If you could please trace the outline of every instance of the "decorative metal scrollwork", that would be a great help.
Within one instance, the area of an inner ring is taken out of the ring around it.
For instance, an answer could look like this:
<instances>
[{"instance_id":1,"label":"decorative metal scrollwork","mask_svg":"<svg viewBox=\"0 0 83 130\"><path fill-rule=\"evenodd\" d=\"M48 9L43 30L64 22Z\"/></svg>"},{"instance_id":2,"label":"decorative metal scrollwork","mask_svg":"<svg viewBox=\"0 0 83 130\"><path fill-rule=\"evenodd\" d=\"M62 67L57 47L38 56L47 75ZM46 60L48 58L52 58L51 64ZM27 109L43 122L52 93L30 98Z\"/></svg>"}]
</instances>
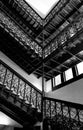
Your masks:
<instances>
[{"instance_id":1,"label":"decorative metal scrollwork","mask_svg":"<svg viewBox=\"0 0 83 130\"><path fill-rule=\"evenodd\" d=\"M27 45L31 47L31 49L34 49L35 53L39 54L40 58L42 55L42 48L35 42L31 40L27 34L24 33L26 32L23 32L21 28L15 23L10 19L12 18L10 18L4 13L0 11L0 26L4 28L6 30L4 31L10 32L8 33L18 41L20 42L18 43L22 43L23 46ZM40 49L37 49L38 48Z\"/></svg>"},{"instance_id":2,"label":"decorative metal scrollwork","mask_svg":"<svg viewBox=\"0 0 83 130\"><path fill-rule=\"evenodd\" d=\"M20 98L21 100L25 101L25 103L32 105L32 107L39 109L37 110L41 112L41 104L42 96L40 92L38 91L33 87L27 83L28 82L21 78L19 75L18 76L16 72L12 71L10 67L8 67L4 64L2 63L4 62L0 62L0 84L4 85L5 88L12 91L9 91L13 94L14 94Z\"/></svg>"},{"instance_id":3,"label":"decorative metal scrollwork","mask_svg":"<svg viewBox=\"0 0 83 130\"><path fill-rule=\"evenodd\" d=\"M41 103L42 99L41 101L42 97L40 93L37 93L37 107L38 111L42 112L41 111Z\"/></svg>"},{"instance_id":4,"label":"decorative metal scrollwork","mask_svg":"<svg viewBox=\"0 0 83 130\"><path fill-rule=\"evenodd\" d=\"M18 94L20 98L24 99L24 95L25 87L25 82L24 81L20 79L18 91Z\"/></svg>"},{"instance_id":5,"label":"decorative metal scrollwork","mask_svg":"<svg viewBox=\"0 0 83 130\"><path fill-rule=\"evenodd\" d=\"M32 87L31 98L31 103L33 107L36 107L36 92Z\"/></svg>"},{"instance_id":6,"label":"decorative metal scrollwork","mask_svg":"<svg viewBox=\"0 0 83 130\"><path fill-rule=\"evenodd\" d=\"M31 88L28 84L26 84L25 95L25 102L29 104L30 104L30 100Z\"/></svg>"},{"instance_id":7,"label":"decorative metal scrollwork","mask_svg":"<svg viewBox=\"0 0 83 130\"><path fill-rule=\"evenodd\" d=\"M77 17L72 24L69 24L65 30L63 30L57 37L59 38L54 38L56 39L52 40L52 44L51 42L50 45L45 48L44 51L44 57L47 57L51 52L55 51L57 47L63 45L64 43L64 46L66 42L74 36L81 30L83 29L83 14L79 14L81 15ZM53 47L49 49L49 46Z\"/></svg>"},{"instance_id":8,"label":"decorative metal scrollwork","mask_svg":"<svg viewBox=\"0 0 83 130\"><path fill-rule=\"evenodd\" d=\"M6 69L1 63L0 65L0 83L3 84L5 79L4 80L5 77Z\"/></svg>"},{"instance_id":9,"label":"decorative metal scrollwork","mask_svg":"<svg viewBox=\"0 0 83 130\"><path fill-rule=\"evenodd\" d=\"M17 94L19 85L19 78L15 75L14 75L12 80L12 84L11 89L14 94Z\"/></svg>"},{"instance_id":10,"label":"decorative metal scrollwork","mask_svg":"<svg viewBox=\"0 0 83 130\"><path fill-rule=\"evenodd\" d=\"M83 110L80 110L80 109L76 107L72 107L71 103L66 102L68 103L66 103L63 101L64 102L55 100L45 98L44 101L45 105L44 106L44 119L47 119L50 123L51 128L54 126L53 130L54 129L58 127L58 129L63 130L71 130L69 129L74 130L79 130L83 129Z\"/></svg>"},{"instance_id":11,"label":"decorative metal scrollwork","mask_svg":"<svg viewBox=\"0 0 83 130\"><path fill-rule=\"evenodd\" d=\"M4 84L8 90L9 89L11 88L12 78L13 74L8 70L7 70L5 79Z\"/></svg>"}]
</instances>

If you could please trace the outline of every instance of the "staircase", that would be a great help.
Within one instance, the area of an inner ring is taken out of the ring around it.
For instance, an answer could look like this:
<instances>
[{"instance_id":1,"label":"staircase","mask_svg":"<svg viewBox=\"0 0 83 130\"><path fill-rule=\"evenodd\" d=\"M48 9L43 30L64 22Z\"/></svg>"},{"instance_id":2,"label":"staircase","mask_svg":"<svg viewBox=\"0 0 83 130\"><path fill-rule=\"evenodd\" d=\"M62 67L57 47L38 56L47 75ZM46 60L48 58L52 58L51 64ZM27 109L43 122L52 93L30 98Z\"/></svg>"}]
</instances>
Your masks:
<instances>
[{"instance_id":1,"label":"staircase","mask_svg":"<svg viewBox=\"0 0 83 130\"><path fill-rule=\"evenodd\" d=\"M40 91L34 87L31 83L27 81L20 75L8 66L3 62L0 59L0 110L6 114L10 117L11 117L25 127L33 127L35 123L41 120L41 105L42 95Z\"/></svg>"},{"instance_id":2,"label":"staircase","mask_svg":"<svg viewBox=\"0 0 83 130\"><path fill-rule=\"evenodd\" d=\"M5 63L0 60L0 110L10 117L15 120L22 125L23 125L23 128L14 128L14 130L28 130L26 129L33 130L40 130L40 126L36 126L37 122L41 122L42 120L42 108L41 110L42 105L42 101L43 101L43 126L43 130L83 130L83 105L65 101L55 99L44 97L43 96L43 100L42 99L42 93L36 88L28 81L27 81L20 75L12 69L5 64Z\"/></svg>"}]
</instances>

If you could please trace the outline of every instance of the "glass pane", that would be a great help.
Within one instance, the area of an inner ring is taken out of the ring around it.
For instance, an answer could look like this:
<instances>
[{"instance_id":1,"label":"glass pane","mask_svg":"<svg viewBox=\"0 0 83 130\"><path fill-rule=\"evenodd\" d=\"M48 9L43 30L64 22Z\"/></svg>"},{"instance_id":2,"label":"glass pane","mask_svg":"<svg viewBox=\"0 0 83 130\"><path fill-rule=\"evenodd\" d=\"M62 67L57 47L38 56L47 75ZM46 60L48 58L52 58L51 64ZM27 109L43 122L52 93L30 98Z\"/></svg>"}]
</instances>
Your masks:
<instances>
[{"instance_id":1,"label":"glass pane","mask_svg":"<svg viewBox=\"0 0 83 130\"><path fill-rule=\"evenodd\" d=\"M83 73L83 62L79 62L81 63L77 64L78 73L79 75Z\"/></svg>"},{"instance_id":2,"label":"glass pane","mask_svg":"<svg viewBox=\"0 0 83 130\"><path fill-rule=\"evenodd\" d=\"M61 75L59 75L55 77L55 81L56 85L62 84L61 83Z\"/></svg>"},{"instance_id":3,"label":"glass pane","mask_svg":"<svg viewBox=\"0 0 83 130\"><path fill-rule=\"evenodd\" d=\"M65 72L66 81L72 79L73 77L72 69L71 68L66 71Z\"/></svg>"}]
</instances>

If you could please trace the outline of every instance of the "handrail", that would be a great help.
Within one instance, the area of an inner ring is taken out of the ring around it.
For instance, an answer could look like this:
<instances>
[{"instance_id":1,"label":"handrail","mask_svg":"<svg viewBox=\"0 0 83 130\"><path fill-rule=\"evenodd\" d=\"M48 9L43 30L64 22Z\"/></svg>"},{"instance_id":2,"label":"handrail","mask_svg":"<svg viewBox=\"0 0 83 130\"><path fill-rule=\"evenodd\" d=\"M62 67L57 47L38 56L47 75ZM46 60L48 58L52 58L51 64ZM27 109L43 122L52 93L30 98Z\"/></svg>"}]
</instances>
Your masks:
<instances>
[{"instance_id":1,"label":"handrail","mask_svg":"<svg viewBox=\"0 0 83 130\"><path fill-rule=\"evenodd\" d=\"M48 97L44 97L43 100L47 100L57 102L59 102L66 105L70 107L73 107L77 109L83 110L83 105L81 104L68 101L60 100L61 99L56 99Z\"/></svg>"},{"instance_id":2,"label":"handrail","mask_svg":"<svg viewBox=\"0 0 83 130\"><path fill-rule=\"evenodd\" d=\"M18 97L25 101L25 103L31 104L32 106L36 108L40 111L41 111L41 104L42 96L42 92L39 90L27 80L25 79L19 74L5 63L1 60L0 61L0 84L5 85L5 86L7 89L12 91L12 93L13 93L18 96L20 96Z\"/></svg>"}]
</instances>

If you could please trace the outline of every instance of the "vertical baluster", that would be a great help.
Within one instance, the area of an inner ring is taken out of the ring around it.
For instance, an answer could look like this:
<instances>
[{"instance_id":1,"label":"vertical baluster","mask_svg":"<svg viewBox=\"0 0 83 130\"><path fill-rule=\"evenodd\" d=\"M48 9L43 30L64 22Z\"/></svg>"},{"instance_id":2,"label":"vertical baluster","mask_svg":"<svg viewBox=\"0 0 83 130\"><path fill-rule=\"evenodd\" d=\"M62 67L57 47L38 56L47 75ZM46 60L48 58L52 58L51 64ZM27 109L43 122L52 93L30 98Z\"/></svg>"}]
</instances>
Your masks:
<instances>
[{"instance_id":1,"label":"vertical baluster","mask_svg":"<svg viewBox=\"0 0 83 130\"><path fill-rule=\"evenodd\" d=\"M10 89L12 78L12 72L8 69L7 68L7 72L5 80L4 85L6 85L6 87L9 91Z\"/></svg>"},{"instance_id":2,"label":"vertical baluster","mask_svg":"<svg viewBox=\"0 0 83 130\"><path fill-rule=\"evenodd\" d=\"M55 120L57 124L57 112L56 108L57 110L56 105L56 100L55 103L55 115L56 113L55 117L56 119Z\"/></svg>"},{"instance_id":3,"label":"vertical baluster","mask_svg":"<svg viewBox=\"0 0 83 130\"><path fill-rule=\"evenodd\" d=\"M26 84L25 97L25 102L29 104L30 104L30 89L31 89L29 85L27 84Z\"/></svg>"},{"instance_id":4,"label":"vertical baluster","mask_svg":"<svg viewBox=\"0 0 83 130\"><path fill-rule=\"evenodd\" d=\"M30 87L30 103L31 105L32 95L32 87Z\"/></svg>"},{"instance_id":5,"label":"vertical baluster","mask_svg":"<svg viewBox=\"0 0 83 130\"><path fill-rule=\"evenodd\" d=\"M72 130L71 121L71 112L70 114L71 110L70 109L72 108L68 107L69 116L69 120L68 125L69 129Z\"/></svg>"},{"instance_id":6,"label":"vertical baluster","mask_svg":"<svg viewBox=\"0 0 83 130\"><path fill-rule=\"evenodd\" d=\"M17 91L17 96L20 96L18 94L19 90L20 80L20 78L18 78L18 82Z\"/></svg>"},{"instance_id":7,"label":"vertical baluster","mask_svg":"<svg viewBox=\"0 0 83 130\"><path fill-rule=\"evenodd\" d=\"M80 126L80 120L79 113L79 109L77 110L78 122L78 126Z\"/></svg>"},{"instance_id":8,"label":"vertical baluster","mask_svg":"<svg viewBox=\"0 0 83 130\"><path fill-rule=\"evenodd\" d=\"M38 97L37 99L38 93L37 95L38 92L36 90L36 109L37 107L37 101Z\"/></svg>"},{"instance_id":9,"label":"vertical baluster","mask_svg":"<svg viewBox=\"0 0 83 130\"><path fill-rule=\"evenodd\" d=\"M44 115L46 119L46 98L44 101Z\"/></svg>"},{"instance_id":10,"label":"vertical baluster","mask_svg":"<svg viewBox=\"0 0 83 130\"><path fill-rule=\"evenodd\" d=\"M7 73L7 67L6 69L4 77L3 84L4 85Z\"/></svg>"},{"instance_id":11,"label":"vertical baluster","mask_svg":"<svg viewBox=\"0 0 83 130\"><path fill-rule=\"evenodd\" d=\"M62 128L64 128L64 127L63 123L64 125L63 118L63 104L61 102L61 115L62 113L61 117L62 119L61 120L62 124Z\"/></svg>"},{"instance_id":12,"label":"vertical baluster","mask_svg":"<svg viewBox=\"0 0 83 130\"><path fill-rule=\"evenodd\" d=\"M26 86L26 82L24 88L24 93L23 100L25 100L25 96Z\"/></svg>"},{"instance_id":13,"label":"vertical baluster","mask_svg":"<svg viewBox=\"0 0 83 130\"><path fill-rule=\"evenodd\" d=\"M12 77L11 82L10 89L11 91L13 81L14 73L12 73Z\"/></svg>"},{"instance_id":14,"label":"vertical baluster","mask_svg":"<svg viewBox=\"0 0 83 130\"><path fill-rule=\"evenodd\" d=\"M6 73L6 69L1 63L0 65L0 83L3 84L4 84L5 77Z\"/></svg>"},{"instance_id":15,"label":"vertical baluster","mask_svg":"<svg viewBox=\"0 0 83 130\"><path fill-rule=\"evenodd\" d=\"M19 83L18 94L19 98L23 99L24 93L25 82L21 79L20 79Z\"/></svg>"},{"instance_id":16,"label":"vertical baluster","mask_svg":"<svg viewBox=\"0 0 83 130\"><path fill-rule=\"evenodd\" d=\"M49 100L50 104L49 102L50 107L49 105L50 109L50 118L52 118L51 115L51 100Z\"/></svg>"},{"instance_id":17,"label":"vertical baluster","mask_svg":"<svg viewBox=\"0 0 83 130\"><path fill-rule=\"evenodd\" d=\"M13 76L11 89L13 93L17 95L17 91L19 79L18 78L15 74Z\"/></svg>"}]
</instances>

